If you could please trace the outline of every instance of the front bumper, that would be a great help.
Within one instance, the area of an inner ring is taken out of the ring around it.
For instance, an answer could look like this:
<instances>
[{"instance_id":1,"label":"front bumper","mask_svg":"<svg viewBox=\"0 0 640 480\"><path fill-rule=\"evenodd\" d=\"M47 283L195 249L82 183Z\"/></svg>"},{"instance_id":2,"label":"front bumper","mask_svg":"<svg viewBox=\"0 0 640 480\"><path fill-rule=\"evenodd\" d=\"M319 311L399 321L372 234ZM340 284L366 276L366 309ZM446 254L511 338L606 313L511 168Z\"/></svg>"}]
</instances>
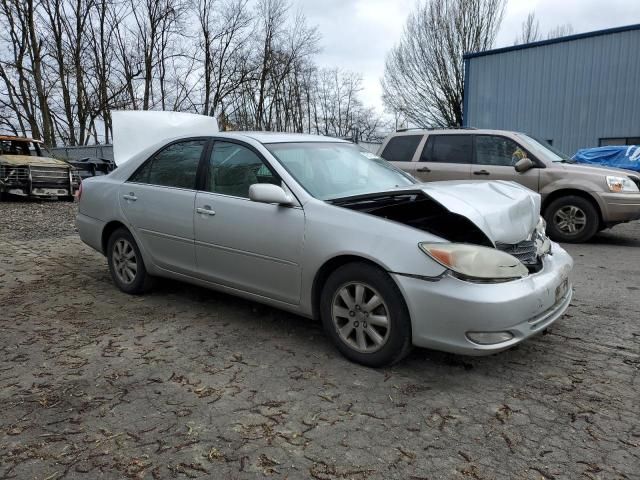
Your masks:
<instances>
[{"instance_id":1,"label":"front bumper","mask_svg":"<svg viewBox=\"0 0 640 480\"><path fill-rule=\"evenodd\" d=\"M602 210L603 220L605 224L611 225L624 222L640 219L640 193L605 193L600 195L603 201Z\"/></svg>"},{"instance_id":2,"label":"front bumper","mask_svg":"<svg viewBox=\"0 0 640 480\"><path fill-rule=\"evenodd\" d=\"M571 257L558 245L553 242L551 253L543 258L543 270L525 278L509 282L485 284L468 282L446 275L438 280L431 281L397 274L391 274L404 295L411 317L412 324L413 344L417 346L467 355L485 355L505 350L546 328L563 315L571 301L572 291L570 282L565 292L561 289L567 280L573 264ZM510 332L513 336L510 340L490 345L484 345L473 342L466 337L467 332Z\"/></svg>"}]
</instances>

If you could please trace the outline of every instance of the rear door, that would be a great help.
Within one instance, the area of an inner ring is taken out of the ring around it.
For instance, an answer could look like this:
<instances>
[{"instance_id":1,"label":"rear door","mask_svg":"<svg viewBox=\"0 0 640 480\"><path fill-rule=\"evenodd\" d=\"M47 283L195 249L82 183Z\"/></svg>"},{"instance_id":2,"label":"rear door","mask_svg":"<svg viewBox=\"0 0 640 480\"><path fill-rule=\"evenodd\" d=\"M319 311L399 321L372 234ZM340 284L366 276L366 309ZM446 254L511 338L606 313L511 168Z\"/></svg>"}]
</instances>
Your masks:
<instances>
[{"instance_id":1,"label":"rear door","mask_svg":"<svg viewBox=\"0 0 640 480\"><path fill-rule=\"evenodd\" d=\"M390 138L380 156L384 159L392 163L399 168L415 176L417 164L413 161L418 149L421 145L425 135L417 134L419 135L398 135Z\"/></svg>"},{"instance_id":2,"label":"rear door","mask_svg":"<svg viewBox=\"0 0 640 480\"><path fill-rule=\"evenodd\" d=\"M518 173L514 166L520 159L531 156L520 145L510 138L498 135L474 135L474 162L472 166L472 177L478 179L515 181L537 192L539 188L539 168L534 168L522 173Z\"/></svg>"},{"instance_id":3,"label":"rear door","mask_svg":"<svg viewBox=\"0 0 640 480\"><path fill-rule=\"evenodd\" d=\"M301 261L304 232L304 213L303 208L261 203L250 201L248 193L250 185L257 183L270 183L282 185L282 181L258 152L243 142L225 140L215 141L207 162L205 188L197 193L195 205L195 245L198 268L201 276L212 282L297 305L300 297Z\"/></svg>"},{"instance_id":4,"label":"rear door","mask_svg":"<svg viewBox=\"0 0 640 480\"><path fill-rule=\"evenodd\" d=\"M204 138L176 141L165 147L149 159L133 174L129 180L121 185L119 192L121 208L135 234L156 265L165 269L186 274L196 274L193 219L196 193L195 189L196 174L208 140Z\"/></svg>"},{"instance_id":5,"label":"rear door","mask_svg":"<svg viewBox=\"0 0 640 480\"><path fill-rule=\"evenodd\" d=\"M448 180L467 180L471 178L471 164L473 156L473 139L471 134L430 134L423 148L416 171L416 177L425 182Z\"/></svg>"}]
</instances>

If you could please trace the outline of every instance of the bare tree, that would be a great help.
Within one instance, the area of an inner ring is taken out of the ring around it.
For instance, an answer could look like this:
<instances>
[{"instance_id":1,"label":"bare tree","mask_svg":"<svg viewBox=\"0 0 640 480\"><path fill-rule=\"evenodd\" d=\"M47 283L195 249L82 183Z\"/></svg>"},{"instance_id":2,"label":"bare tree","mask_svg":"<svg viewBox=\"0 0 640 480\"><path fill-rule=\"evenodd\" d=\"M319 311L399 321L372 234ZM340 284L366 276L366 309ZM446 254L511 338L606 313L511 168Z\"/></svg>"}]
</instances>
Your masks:
<instances>
[{"instance_id":1,"label":"bare tree","mask_svg":"<svg viewBox=\"0 0 640 480\"><path fill-rule=\"evenodd\" d=\"M571 24L567 23L566 24L562 24L555 27L549 31L547 35L547 39L552 39L566 36L571 35L575 32Z\"/></svg>"},{"instance_id":2,"label":"bare tree","mask_svg":"<svg viewBox=\"0 0 640 480\"><path fill-rule=\"evenodd\" d=\"M115 109L155 109L198 112L218 117L221 129L259 129L318 133L364 140L376 137L381 124L380 117L373 109L365 107L360 100L361 78L358 74L331 69L318 70L313 59L318 50L320 36L300 12L292 14L290 0L261 0L251 9L249 0L0 0L0 130L43 138L48 144L82 145L92 142L109 142L112 137L111 111Z\"/></svg>"},{"instance_id":3,"label":"bare tree","mask_svg":"<svg viewBox=\"0 0 640 480\"><path fill-rule=\"evenodd\" d=\"M462 126L463 72L463 53L486 50L492 46L503 16L506 0L429 0L417 8L409 17L401 41L388 55L382 84L384 101L389 110L402 112L411 122L421 126Z\"/></svg>"},{"instance_id":4,"label":"bare tree","mask_svg":"<svg viewBox=\"0 0 640 480\"><path fill-rule=\"evenodd\" d=\"M535 16L535 12L531 11L527 16L527 18L522 23L521 32L517 36L514 43L515 45L529 43L537 41L542 39L540 32L540 27L538 19Z\"/></svg>"}]
</instances>

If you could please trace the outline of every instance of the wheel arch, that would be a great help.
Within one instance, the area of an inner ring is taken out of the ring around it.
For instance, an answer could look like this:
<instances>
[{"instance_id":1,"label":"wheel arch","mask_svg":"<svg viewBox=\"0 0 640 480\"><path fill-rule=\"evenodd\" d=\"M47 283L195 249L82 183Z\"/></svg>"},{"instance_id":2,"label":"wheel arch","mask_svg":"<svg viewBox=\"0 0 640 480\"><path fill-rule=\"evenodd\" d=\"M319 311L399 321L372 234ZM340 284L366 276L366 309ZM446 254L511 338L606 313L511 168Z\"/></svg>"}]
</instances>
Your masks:
<instances>
[{"instance_id":1,"label":"wheel arch","mask_svg":"<svg viewBox=\"0 0 640 480\"><path fill-rule=\"evenodd\" d=\"M116 220L107 223L104 227L102 231L101 238L101 243L102 253L107 256L107 245L111 234L119 228L123 228L130 232L126 225L120 221Z\"/></svg>"},{"instance_id":2,"label":"wheel arch","mask_svg":"<svg viewBox=\"0 0 640 480\"><path fill-rule=\"evenodd\" d=\"M313 281L311 295L311 301L312 315L314 319L320 319L320 303L322 290L327 280L331 274L340 267L349 263L365 263L386 272L388 271L382 265L368 258L362 256L350 254L343 254L332 258L326 261L317 271Z\"/></svg>"},{"instance_id":3,"label":"wheel arch","mask_svg":"<svg viewBox=\"0 0 640 480\"><path fill-rule=\"evenodd\" d=\"M546 215L546 211L553 201L566 196L577 196L583 198L591 203L594 207L598 215L599 223L601 226L603 223L603 213L600 205L595 196L590 193L583 190L567 188L556 190L548 194L544 199L542 203L541 209L542 216Z\"/></svg>"}]
</instances>

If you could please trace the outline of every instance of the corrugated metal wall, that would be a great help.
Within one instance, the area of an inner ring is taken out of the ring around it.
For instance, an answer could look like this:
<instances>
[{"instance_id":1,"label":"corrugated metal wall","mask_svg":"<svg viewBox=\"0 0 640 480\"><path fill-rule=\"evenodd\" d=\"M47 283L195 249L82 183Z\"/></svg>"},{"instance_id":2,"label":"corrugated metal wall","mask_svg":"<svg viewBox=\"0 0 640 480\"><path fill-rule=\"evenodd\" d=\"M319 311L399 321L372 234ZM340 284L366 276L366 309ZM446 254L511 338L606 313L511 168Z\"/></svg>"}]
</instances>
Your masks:
<instances>
[{"instance_id":1,"label":"corrugated metal wall","mask_svg":"<svg viewBox=\"0 0 640 480\"><path fill-rule=\"evenodd\" d=\"M522 49L468 58L465 98L466 114L465 125L470 127L515 130L525 132L546 140L553 140L553 145L571 156L577 149L598 146L599 138L640 137L640 29L636 29Z\"/></svg>"}]
</instances>

